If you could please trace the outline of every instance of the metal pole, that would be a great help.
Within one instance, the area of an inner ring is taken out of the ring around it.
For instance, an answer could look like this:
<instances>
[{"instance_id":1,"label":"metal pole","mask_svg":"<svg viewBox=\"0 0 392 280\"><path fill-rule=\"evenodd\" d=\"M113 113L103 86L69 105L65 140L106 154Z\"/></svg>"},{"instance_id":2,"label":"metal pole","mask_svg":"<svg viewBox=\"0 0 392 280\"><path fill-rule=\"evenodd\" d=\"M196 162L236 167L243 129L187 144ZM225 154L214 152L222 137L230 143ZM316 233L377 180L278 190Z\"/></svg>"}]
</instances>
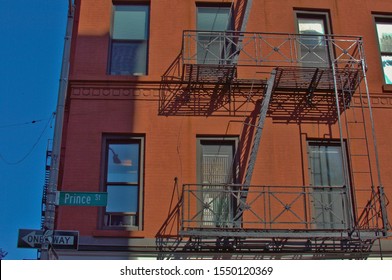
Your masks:
<instances>
[{"instance_id":1,"label":"metal pole","mask_svg":"<svg viewBox=\"0 0 392 280\"><path fill-rule=\"evenodd\" d=\"M64 109L67 96L69 69L69 63L71 44L71 40L74 17L74 8L73 1L69 0L68 13L68 17L66 29L66 34L64 40L64 47L59 85L58 98L56 112L56 118L54 132L52 155L49 180L47 194L46 207L43 230L49 232L53 233L55 226L56 195L58 183L58 177L60 160L62 133L63 129ZM49 248L50 250L50 238L44 238L41 249L41 255L40 259L50 259Z\"/></svg>"},{"instance_id":2,"label":"metal pole","mask_svg":"<svg viewBox=\"0 0 392 280\"><path fill-rule=\"evenodd\" d=\"M373 116L370 96L366 73L366 67L364 58L362 57L361 61L362 63L362 68L364 75L364 80L366 92L367 101L368 105L370 122L372 131L373 143L374 150L375 156L375 160L377 172L378 182L379 201L381 209L381 216L383 224L383 233L386 237L389 229L389 223L387 215L385 196L384 190L381 178L381 169L379 161L378 149L376 137L375 126ZM361 52L361 53L363 57L363 53Z\"/></svg>"},{"instance_id":3,"label":"metal pole","mask_svg":"<svg viewBox=\"0 0 392 280\"><path fill-rule=\"evenodd\" d=\"M340 105L339 102L339 96L337 79L336 75L337 75L335 62L333 50L333 42L329 41L329 55L332 63L331 64L333 76L334 88L336 111L338 123L340 144L342 153L341 154L341 158L344 171L345 183L346 187L349 187L349 193L351 193L351 186L349 185L347 159L345 152L342 126ZM351 200L348 194L347 195L348 203L350 208L348 226L352 230L354 220L353 211L353 205ZM342 101L344 104L343 96Z\"/></svg>"}]
</instances>

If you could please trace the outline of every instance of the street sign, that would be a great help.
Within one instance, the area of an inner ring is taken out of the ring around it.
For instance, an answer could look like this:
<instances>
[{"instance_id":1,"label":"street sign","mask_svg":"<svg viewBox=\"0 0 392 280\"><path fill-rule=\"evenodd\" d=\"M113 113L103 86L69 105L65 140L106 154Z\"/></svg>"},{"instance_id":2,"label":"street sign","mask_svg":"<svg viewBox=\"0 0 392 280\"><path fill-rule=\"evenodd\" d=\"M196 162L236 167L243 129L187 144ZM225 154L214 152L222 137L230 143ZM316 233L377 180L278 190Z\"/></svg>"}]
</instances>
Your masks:
<instances>
[{"instance_id":1,"label":"street sign","mask_svg":"<svg viewBox=\"0 0 392 280\"><path fill-rule=\"evenodd\" d=\"M79 231L70 231L54 230L56 231L48 230L46 231L40 230L24 229L19 229L18 240L17 248L29 248L40 249L46 238L49 242L55 249L77 249L78 247Z\"/></svg>"},{"instance_id":2,"label":"street sign","mask_svg":"<svg viewBox=\"0 0 392 280\"><path fill-rule=\"evenodd\" d=\"M57 201L57 205L64 206L64 205L71 206L106 206L107 204L107 193L105 192L64 192L60 191L59 193L58 191Z\"/></svg>"}]
</instances>

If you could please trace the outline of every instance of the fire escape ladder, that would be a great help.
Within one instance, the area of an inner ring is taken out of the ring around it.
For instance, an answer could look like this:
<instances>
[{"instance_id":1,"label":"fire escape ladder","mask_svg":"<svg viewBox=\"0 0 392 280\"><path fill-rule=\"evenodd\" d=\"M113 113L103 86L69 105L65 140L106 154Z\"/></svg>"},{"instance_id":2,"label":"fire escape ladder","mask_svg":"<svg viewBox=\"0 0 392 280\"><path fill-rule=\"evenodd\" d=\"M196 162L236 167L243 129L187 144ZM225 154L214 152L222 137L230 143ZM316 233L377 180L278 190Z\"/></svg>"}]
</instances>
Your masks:
<instances>
[{"instance_id":1,"label":"fire escape ladder","mask_svg":"<svg viewBox=\"0 0 392 280\"><path fill-rule=\"evenodd\" d=\"M354 160L360 161L362 157L367 157L366 164L367 170L360 170L353 168L352 173L352 177L357 176L357 172L361 175L368 174L370 187L371 191L370 198L365 206L360 208L357 206L357 213L356 225L359 230L369 230L374 232L376 238L380 238L380 231L383 236L389 236L388 232L391 228L388 218L386 206L390 203L385 195L381 179L378 151L371 103L368 84L366 76L366 64L362 61L364 92L362 92L360 84L358 87L359 89L358 99L359 97L359 106L353 106L359 112L360 118L352 120L350 118L346 119L348 130L351 126L362 125L363 137L358 136L346 136L349 138L352 151L350 150L350 157ZM355 142L361 141L366 144L361 151L355 151ZM362 186L355 185L356 195L354 192L354 200L356 196L361 197L357 189L361 190ZM370 151L372 151L375 165L373 168ZM377 172L376 175L372 175L374 170ZM354 116L354 109L351 116ZM349 163L353 166L356 163ZM365 113L365 106L367 110ZM369 184L367 188L369 191ZM365 159L362 159L363 163Z\"/></svg>"},{"instance_id":2,"label":"fire escape ladder","mask_svg":"<svg viewBox=\"0 0 392 280\"><path fill-rule=\"evenodd\" d=\"M373 145L373 150L376 163L376 169L378 173L380 172L378 164L377 144L374 133L374 124L372 118L372 113L366 77L365 68L363 68L363 78L360 72L342 72L338 78L340 90L340 98L339 103L342 109L345 129L347 147L350 176L350 182L352 194L352 198L354 226L355 233L360 239L361 231L367 231L374 232L373 240L379 236L380 230L385 237L388 234L389 226L386 209L387 202L379 176L379 181L377 186L373 172L371 153L371 145ZM356 97L358 102L353 103L352 97L355 91L359 92ZM363 92L360 85L362 78L365 85L365 92ZM371 198L365 204L362 198L367 195ZM369 111L369 117L365 111L365 105Z\"/></svg>"},{"instance_id":3,"label":"fire escape ladder","mask_svg":"<svg viewBox=\"0 0 392 280\"><path fill-rule=\"evenodd\" d=\"M46 156L45 171L45 175L44 182L42 199L41 212L41 229L43 229L44 225L46 207L47 197L47 193L49 182L50 176L51 158L52 154L51 149L52 142L53 141L49 140L47 145Z\"/></svg>"},{"instance_id":4,"label":"fire escape ladder","mask_svg":"<svg viewBox=\"0 0 392 280\"><path fill-rule=\"evenodd\" d=\"M267 82L266 92L261 105L258 121L256 127L255 126L256 131L253 136L252 147L250 153L245 176L243 184L243 188L241 192L238 207L237 212L234 219L236 226L240 226L240 223L243 212L246 208L246 202L249 189L256 161L261 139L266 117L274 87L276 72L276 70L273 70ZM245 123L244 125L249 125Z\"/></svg>"}]
</instances>

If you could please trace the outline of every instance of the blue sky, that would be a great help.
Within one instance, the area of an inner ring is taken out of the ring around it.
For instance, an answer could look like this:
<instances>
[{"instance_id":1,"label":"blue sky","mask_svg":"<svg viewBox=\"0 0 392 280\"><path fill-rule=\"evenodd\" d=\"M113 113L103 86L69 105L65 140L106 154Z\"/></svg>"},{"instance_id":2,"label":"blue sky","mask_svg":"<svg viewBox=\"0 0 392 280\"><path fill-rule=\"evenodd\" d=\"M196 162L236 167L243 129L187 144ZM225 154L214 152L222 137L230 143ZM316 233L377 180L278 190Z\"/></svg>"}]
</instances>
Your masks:
<instances>
[{"instance_id":1,"label":"blue sky","mask_svg":"<svg viewBox=\"0 0 392 280\"><path fill-rule=\"evenodd\" d=\"M18 229L40 229L42 188L44 183L45 155L48 139L53 137L54 120L49 121L56 107L67 14L68 0L0 0L0 135L0 248L8 252L6 259L27 259L36 258L36 249L17 249Z\"/></svg>"}]
</instances>

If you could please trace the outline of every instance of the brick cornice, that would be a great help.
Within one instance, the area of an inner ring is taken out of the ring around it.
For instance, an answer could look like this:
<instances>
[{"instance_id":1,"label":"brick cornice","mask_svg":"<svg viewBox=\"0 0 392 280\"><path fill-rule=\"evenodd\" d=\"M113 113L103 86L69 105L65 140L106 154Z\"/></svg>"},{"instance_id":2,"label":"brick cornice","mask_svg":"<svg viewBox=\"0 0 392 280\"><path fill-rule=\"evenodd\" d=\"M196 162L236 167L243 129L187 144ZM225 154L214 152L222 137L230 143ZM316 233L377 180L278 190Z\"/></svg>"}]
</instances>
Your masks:
<instances>
[{"instance_id":1,"label":"brick cornice","mask_svg":"<svg viewBox=\"0 0 392 280\"><path fill-rule=\"evenodd\" d=\"M73 99L159 99L159 83L150 82L146 83L137 83L127 82L121 81L117 82L109 81L111 82L103 81L91 81L87 82L81 81L74 81L70 83L70 98Z\"/></svg>"},{"instance_id":2,"label":"brick cornice","mask_svg":"<svg viewBox=\"0 0 392 280\"><path fill-rule=\"evenodd\" d=\"M157 100L159 99L160 81L152 82L141 82L113 81L70 81L70 98L73 99L152 99ZM375 108L392 108L392 95L385 93L377 93L375 94L370 94L371 106ZM361 100L356 93L353 98L353 105L360 105ZM367 105L368 101L366 97L362 97L362 104Z\"/></svg>"}]
</instances>

